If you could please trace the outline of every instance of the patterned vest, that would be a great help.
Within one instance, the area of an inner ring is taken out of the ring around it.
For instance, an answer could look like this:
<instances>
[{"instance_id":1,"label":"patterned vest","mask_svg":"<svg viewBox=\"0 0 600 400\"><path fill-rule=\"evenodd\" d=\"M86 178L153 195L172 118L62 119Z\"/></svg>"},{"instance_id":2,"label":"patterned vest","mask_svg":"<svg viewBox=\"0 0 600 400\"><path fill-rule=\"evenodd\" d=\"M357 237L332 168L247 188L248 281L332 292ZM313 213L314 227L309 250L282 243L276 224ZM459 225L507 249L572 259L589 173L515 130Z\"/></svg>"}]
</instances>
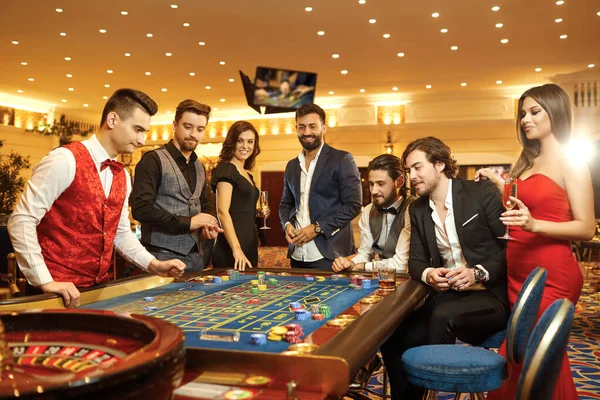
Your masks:
<instances>
[{"instance_id":1,"label":"patterned vest","mask_svg":"<svg viewBox=\"0 0 600 400\"><path fill-rule=\"evenodd\" d=\"M37 228L37 234L43 257L54 280L58 282L71 282L80 287L88 287L109 281L108 271L111 265L114 242L127 190L125 171L121 170L113 178L112 186L107 199L95 164L87 148L79 142L73 142L64 146L74 154L76 165L74 181L58 198L43 218Z\"/></svg>"},{"instance_id":2,"label":"patterned vest","mask_svg":"<svg viewBox=\"0 0 600 400\"><path fill-rule=\"evenodd\" d=\"M372 249L376 252L381 254L381 258L384 259L392 258L395 252L397 242L398 242L400 234L405 225L405 214L408 207L416 198L410 195L407 195L402 202L388 232L388 236L383 249L380 249L377 244L381 235L383 220L383 214L374 206L371 207L369 218L369 225L373 239Z\"/></svg>"},{"instance_id":3,"label":"patterned vest","mask_svg":"<svg viewBox=\"0 0 600 400\"><path fill-rule=\"evenodd\" d=\"M161 164L162 175L155 202L155 207L165 210L171 214L189 217L195 216L201 212L200 196L205 183L205 176L204 169L198 160L194 162L196 173L196 186L193 194L176 162L166 148L163 146L155 151L159 157ZM200 240L200 230L183 233L173 233L149 224L142 224L142 243L166 249L182 255L188 255L196 244L199 251L202 251Z\"/></svg>"}]
</instances>

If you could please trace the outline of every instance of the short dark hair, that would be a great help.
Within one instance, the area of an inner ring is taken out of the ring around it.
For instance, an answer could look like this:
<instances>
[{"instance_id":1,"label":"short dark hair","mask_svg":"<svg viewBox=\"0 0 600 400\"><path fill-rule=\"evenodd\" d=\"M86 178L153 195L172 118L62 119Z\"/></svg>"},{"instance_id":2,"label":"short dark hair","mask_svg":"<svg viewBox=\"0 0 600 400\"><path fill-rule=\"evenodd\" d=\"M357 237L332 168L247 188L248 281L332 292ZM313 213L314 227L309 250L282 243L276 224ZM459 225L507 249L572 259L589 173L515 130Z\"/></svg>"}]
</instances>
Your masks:
<instances>
[{"instance_id":1,"label":"short dark hair","mask_svg":"<svg viewBox=\"0 0 600 400\"><path fill-rule=\"evenodd\" d=\"M385 170L393 181L395 181L402 176L403 180L403 184L400 190L400 195L405 196L407 189L407 179L405 169L401 160L397 156L389 154L383 154L378 156L368 163L368 171L377 170Z\"/></svg>"},{"instance_id":2,"label":"short dark hair","mask_svg":"<svg viewBox=\"0 0 600 400\"><path fill-rule=\"evenodd\" d=\"M295 119L296 121L300 118L313 113L318 115L323 125L325 125L326 119L326 115L324 110L319 106L313 103L308 103L299 107L296 111Z\"/></svg>"},{"instance_id":3,"label":"short dark hair","mask_svg":"<svg viewBox=\"0 0 600 400\"><path fill-rule=\"evenodd\" d=\"M179 103L176 109L175 118L175 122L177 123L185 112L191 112L198 115L202 115L206 117L207 121L209 120L211 111L211 107L208 105L199 102L192 99L186 99Z\"/></svg>"},{"instance_id":4,"label":"short dark hair","mask_svg":"<svg viewBox=\"0 0 600 400\"><path fill-rule=\"evenodd\" d=\"M260 153L259 136L255 127L250 123L246 121L236 121L229 129L222 147L219 157L219 163L224 162L229 162L233 157L236 147L237 141L241 133L249 130L253 132L255 136L254 151L246 160L244 164L244 169L250 170L254 167L256 158Z\"/></svg>"},{"instance_id":5,"label":"short dark hair","mask_svg":"<svg viewBox=\"0 0 600 400\"><path fill-rule=\"evenodd\" d=\"M457 175L458 171L458 162L453 158L450 147L438 138L429 136L429 137L421 138L417 139L409 144L403 153L402 158L402 162L406 167L406 160L409 154L417 150L424 152L428 161L434 164L440 162L444 164L444 174L451 179Z\"/></svg>"},{"instance_id":6,"label":"short dark hair","mask_svg":"<svg viewBox=\"0 0 600 400\"><path fill-rule=\"evenodd\" d=\"M114 112L122 119L129 118L138 107L143 110L151 116L155 115L158 111L158 107L155 101L153 100L145 93L135 89L121 88L114 92L113 94L107 102L103 110L100 126L104 124L109 113Z\"/></svg>"}]
</instances>

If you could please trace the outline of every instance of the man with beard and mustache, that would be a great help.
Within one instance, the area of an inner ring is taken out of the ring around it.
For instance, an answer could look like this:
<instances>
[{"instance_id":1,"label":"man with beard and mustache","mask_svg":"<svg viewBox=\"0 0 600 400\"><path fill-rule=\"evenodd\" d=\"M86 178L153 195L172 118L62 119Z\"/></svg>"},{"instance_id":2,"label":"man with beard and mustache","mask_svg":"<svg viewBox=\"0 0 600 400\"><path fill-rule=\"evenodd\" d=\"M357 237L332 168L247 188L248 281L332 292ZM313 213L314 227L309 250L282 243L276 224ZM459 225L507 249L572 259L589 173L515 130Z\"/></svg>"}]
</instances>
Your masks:
<instances>
[{"instance_id":1,"label":"man with beard and mustache","mask_svg":"<svg viewBox=\"0 0 600 400\"><path fill-rule=\"evenodd\" d=\"M173 124L174 134L173 139L163 146L155 150L147 152L137 164L131 200L133 218L141 222L142 242L151 253L160 260L174 258L181 260L187 265L186 271L198 271L204 268L201 239L215 239L218 232L222 232L216 218L210 214L211 209L208 197L208 187L205 183L206 173L194 150L200 141L206 128L211 110L210 106L189 99L181 102L177 107Z\"/></svg>"},{"instance_id":2,"label":"man with beard and mustache","mask_svg":"<svg viewBox=\"0 0 600 400\"><path fill-rule=\"evenodd\" d=\"M334 262L332 268L336 273L343 270L362 271L372 271L374 255L378 254L381 261L381 266L392 267L401 272L406 272L407 268L410 240L410 219L408 215L408 206L416 199L409 194L406 185L406 178L401 160L396 156L388 154L383 154L371 161L368 166L368 179L372 199L372 203L365 207L358 224L360 231L360 244L357 254L352 258L338 257Z\"/></svg>"},{"instance_id":3,"label":"man with beard and mustache","mask_svg":"<svg viewBox=\"0 0 600 400\"><path fill-rule=\"evenodd\" d=\"M509 312L507 297L507 279L505 245L498 237L504 235L504 226L499 219L504 210L500 193L490 181L476 182L454 178L458 167L449 147L437 138L428 137L415 140L409 144L402 156L403 163L410 178L411 185L420 197L411 204L409 213L411 226L410 249L408 268L412 278L423 282L431 288L431 292L424 305L402 322L381 349L390 379L393 399L421 399L424 389L408 383L402 365L402 355L409 348L427 344L454 344L457 338L468 343L478 343L506 327Z\"/></svg>"},{"instance_id":4,"label":"man with beard and mustache","mask_svg":"<svg viewBox=\"0 0 600 400\"><path fill-rule=\"evenodd\" d=\"M332 148L324 142L323 137L327 129L325 113L321 107L313 103L300 106L296 112L297 135L303 149L298 157L288 162L284 176L284 188L279 210L279 217L289 245L288 257L293 268L310 268L330 270L334 259L338 257L354 253L355 249L351 223L352 219L358 215L361 209L362 191L359 171L350 153Z\"/></svg>"}]
</instances>

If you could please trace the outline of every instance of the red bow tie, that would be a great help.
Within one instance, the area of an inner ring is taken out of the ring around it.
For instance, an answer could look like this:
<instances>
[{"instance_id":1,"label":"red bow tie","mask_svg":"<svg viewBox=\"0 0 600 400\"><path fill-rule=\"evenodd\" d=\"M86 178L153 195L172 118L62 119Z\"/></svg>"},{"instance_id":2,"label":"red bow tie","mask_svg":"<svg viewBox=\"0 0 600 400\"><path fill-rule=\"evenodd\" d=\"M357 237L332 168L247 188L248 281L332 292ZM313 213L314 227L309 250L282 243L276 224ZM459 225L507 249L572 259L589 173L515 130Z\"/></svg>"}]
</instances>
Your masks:
<instances>
[{"instance_id":1,"label":"red bow tie","mask_svg":"<svg viewBox=\"0 0 600 400\"><path fill-rule=\"evenodd\" d=\"M101 171L108 167L110 168L113 175L115 175L124 169L124 164L121 163L113 160L107 159L101 163Z\"/></svg>"}]
</instances>

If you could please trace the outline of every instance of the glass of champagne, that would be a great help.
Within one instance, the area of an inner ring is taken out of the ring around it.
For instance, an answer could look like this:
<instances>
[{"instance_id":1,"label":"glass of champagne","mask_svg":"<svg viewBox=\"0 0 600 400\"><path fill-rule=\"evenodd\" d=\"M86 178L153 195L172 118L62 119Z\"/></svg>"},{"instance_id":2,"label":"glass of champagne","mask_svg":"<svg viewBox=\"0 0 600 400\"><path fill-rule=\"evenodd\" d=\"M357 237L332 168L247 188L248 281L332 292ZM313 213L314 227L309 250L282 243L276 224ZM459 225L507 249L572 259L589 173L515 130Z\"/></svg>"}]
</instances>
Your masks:
<instances>
[{"instance_id":1,"label":"glass of champagne","mask_svg":"<svg viewBox=\"0 0 600 400\"><path fill-rule=\"evenodd\" d=\"M503 192L503 204L507 211L509 211L513 209L515 205L514 201L509 198L512 197L517 198L517 184L516 179L510 179L510 178L505 181ZM506 230L504 236L498 237L499 239L510 240L514 240L509 234L509 225L507 225Z\"/></svg>"},{"instance_id":2,"label":"glass of champagne","mask_svg":"<svg viewBox=\"0 0 600 400\"><path fill-rule=\"evenodd\" d=\"M259 229L265 230L272 229L266 225L266 221L267 219L266 215L269 211L268 198L268 192L266 191L261 191L260 194L260 208L263 215L263 222L264 220L263 226Z\"/></svg>"}]
</instances>

